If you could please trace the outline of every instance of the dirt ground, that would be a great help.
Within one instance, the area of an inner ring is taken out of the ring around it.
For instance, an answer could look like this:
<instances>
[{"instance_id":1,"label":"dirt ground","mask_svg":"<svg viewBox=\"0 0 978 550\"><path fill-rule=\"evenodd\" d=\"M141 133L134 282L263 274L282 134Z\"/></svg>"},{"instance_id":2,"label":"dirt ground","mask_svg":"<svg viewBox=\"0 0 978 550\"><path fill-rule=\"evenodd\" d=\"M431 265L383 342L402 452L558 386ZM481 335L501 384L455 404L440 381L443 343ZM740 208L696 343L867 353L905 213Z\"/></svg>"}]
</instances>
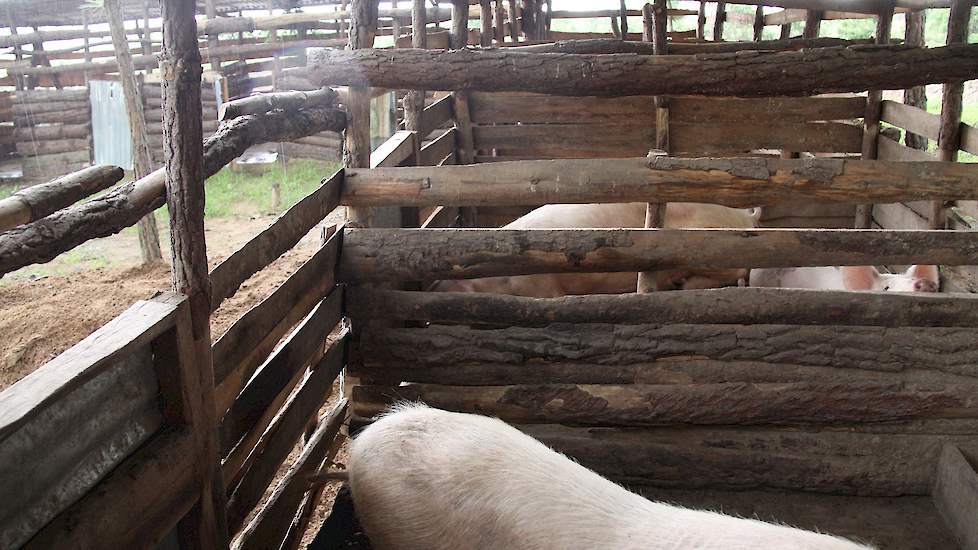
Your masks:
<instances>
[{"instance_id":1,"label":"dirt ground","mask_svg":"<svg viewBox=\"0 0 978 550\"><path fill-rule=\"evenodd\" d=\"M48 264L25 268L0 280L0 392L90 334L139 300L146 299L171 287L169 263L141 266L136 231L127 231L118 235L90 242ZM212 336L215 340L238 318L263 299L311 256L318 246L320 230L317 226L299 244L268 267L245 282L236 294L224 302L212 317L211 328ZM207 221L205 229L211 269L274 220L275 215L245 218L220 218ZM332 483L324 489L323 497L315 510L303 547L309 543L328 513L338 487ZM164 258L169 258L169 236L162 222L160 226ZM296 450L284 464L269 493L289 468L297 455ZM334 384L333 393L322 411L327 412L338 400L339 386ZM338 223L343 213L340 208L322 224ZM342 463L346 454L345 444L336 460Z\"/></svg>"}]
</instances>

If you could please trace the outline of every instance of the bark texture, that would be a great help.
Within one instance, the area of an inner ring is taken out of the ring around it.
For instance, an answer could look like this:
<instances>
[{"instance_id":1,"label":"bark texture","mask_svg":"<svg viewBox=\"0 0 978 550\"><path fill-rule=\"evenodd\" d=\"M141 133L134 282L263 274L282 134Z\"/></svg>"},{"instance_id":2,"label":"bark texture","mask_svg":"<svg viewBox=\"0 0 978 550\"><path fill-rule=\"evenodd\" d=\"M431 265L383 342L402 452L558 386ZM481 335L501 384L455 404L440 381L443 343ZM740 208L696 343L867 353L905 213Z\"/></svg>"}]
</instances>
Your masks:
<instances>
[{"instance_id":1,"label":"bark texture","mask_svg":"<svg viewBox=\"0 0 978 550\"><path fill-rule=\"evenodd\" d=\"M120 167L101 165L90 167L56 179L50 182L23 189L0 201L0 231L4 231L45 217L99 191L112 186L124 177L124 172Z\"/></svg>"}]
</instances>

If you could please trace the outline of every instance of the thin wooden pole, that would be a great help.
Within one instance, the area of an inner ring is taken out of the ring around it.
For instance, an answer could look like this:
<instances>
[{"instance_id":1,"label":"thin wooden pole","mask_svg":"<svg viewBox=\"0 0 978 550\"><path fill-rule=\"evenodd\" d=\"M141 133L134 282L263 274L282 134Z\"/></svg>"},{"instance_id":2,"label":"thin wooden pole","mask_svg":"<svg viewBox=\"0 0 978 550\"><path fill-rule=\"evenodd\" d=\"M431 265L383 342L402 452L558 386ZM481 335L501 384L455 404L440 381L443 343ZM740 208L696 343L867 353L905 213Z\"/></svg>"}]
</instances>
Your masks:
<instances>
[{"instance_id":1,"label":"thin wooden pole","mask_svg":"<svg viewBox=\"0 0 978 550\"><path fill-rule=\"evenodd\" d=\"M396 44L401 35L400 22L398 17L392 17L392 32L394 43ZM390 0L392 10L398 8L398 0Z\"/></svg>"},{"instance_id":2,"label":"thin wooden pole","mask_svg":"<svg viewBox=\"0 0 978 550\"><path fill-rule=\"evenodd\" d=\"M119 69L119 73L128 115L135 179L141 179L153 171L151 150L148 138L141 90L137 83L123 18L121 0L103 0L103 6L109 25ZM155 213L150 213L138 222L139 242L143 263L161 262L162 256Z\"/></svg>"},{"instance_id":3,"label":"thin wooden pole","mask_svg":"<svg viewBox=\"0 0 978 550\"><path fill-rule=\"evenodd\" d=\"M12 36L16 36L18 33L17 25L12 14L11 8L8 5L7 10L7 15L8 27ZM14 74L15 90L23 90L25 87L25 80L22 74ZM22 61L24 57L23 50L19 43L15 43L13 50L16 61ZM87 39L86 41L86 48L87 46Z\"/></svg>"},{"instance_id":4,"label":"thin wooden pole","mask_svg":"<svg viewBox=\"0 0 978 550\"><path fill-rule=\"evenodd\" d=\"M521 29L520 26L516 0L508 0L508 11L510 26L510 32L513 44L519 42L519 37L521 33Z\"/></svg>"},{"instance_id":5,"label":"thin wooden pole","mask_svg":"<svg viewBox=\"0 0 978 550\"><path fill-rule=\"evenodd\" d=\"M654 0L654 5L646 4L643 8L643 35L653 42L653 55L667 55L667 11L666 0ZM664 96L654 96L656 136L655 150L668 155L670 151L669 136L669 98ZM645 228L664 228L666 213L667 203L662 203L648 203L646 209ZM639 272L636 291L640 294L656 290L655 272Z\"/></svg>"},{"instance_id":6,"label":"thin wooden pole","mask_svg":"<svg viewBox=\"0 0 978 550\"><path fill-rule=\"evenodd\" d=\"M168 211L170 215L174 290L187 296L190 307L196 365L200 378L201 417L191 427L197 439L197 467L199 471L198 502L179 526L184 548L228 549L225 494L221 477L216 411L214 405L214 386L210 331L210 290L204 228L204 175L202 137L201 80L202 69L195 18L196 0L162 0L163 42L161 54L163 129Z\"/></svg>"},{"instance_id":7,"label":"thin wooden pole","mask_svg":"<svg viewBox=\"0 0 978 550\"><path fill-rule=\"evenodd\" d=\"M779 40L789 40L790 38L792 24L791 22L781 25Z\"/></svg>"},{"instance_id":8,"label":"thin wooden pole","mask_svg":"<svg viewBox=\"0 0 978 550\"><path fill-rule=\"evenodd\" d=\"M494 18L495 30L494 37L497 44L502 44L505 42L506 34L506 28L505 13L503 5L503 0L496 0L493 2L494 10Z\"/></svg>"},{"instance_id":9,"label":"thin wooden pole","mask_svg":"<svg viewBox=\"0 0 978 550\"><path fill-rule=\"evenodd\" d=\"M90 46L90 40L88 34L89 29L88 10L82 10L83 31L85 31L85 35L83 39L83 47L84 63L90 63L93 59ZM88 86L90 78L88 70L83 72L83 76L86 87ZM19 78L15 83L20 84Z\"/></svg>"},{"instance_id":10,"label":"thin wooden pole","mask_svg":"<svg viewBox=\"0 0 978 550\"><path fill-rule=\"evenodd\" d=\"M207 22L216 20L217 16L215 0L205 0L205 12ZM216 52L215 48L219 45L219 35L216 33L208 33L207 40L208 47L211 51ZM215 55L209 59L212 70L220 72L222 67L221 58Z\"/></svg>"},{"instance_id":11,"label":"thin wooden pole","mask_svg":"<svg viewBox=\"0 0 978 550\"><path fill-rule=\"evenodd\" d=\"M706 8L705 1L700 0L698 8L697 22L696 35L697 39L701 40L705 40Z\"/></svg>"},{"instance_id":12,"label":"thin wooden pole","mask_svg":"<svg viewBox=\"0 0 978 550\"><path fill-rule=\"evenodd\" d=\"M450 45L451 49L461 49L466 47L468 39L468 25L469 7L468 0L453 0L453 5L450 36Z\"/></svg>"},{"instance_id":13,"label":"thin wooden pole","mask_svg":"<svg viewBox=\"0 0 978 550\"><path fill-rule=\"evenodd\" d=\"M960 145L960 128L963 103L964 82L958 81L944 84L942 97L941 122L938 137L938 156L941 161L956 162ZM947 44L964 43L968 40L972 1L968 0L954 0L951 6L948 25ZM929 216L930 225L932 229L941 229L945 227L946 221L946 213L943 201L934 201L931 205Z\"/></svg>"},{"instance_id":14,"label":"thin wooden pole","mask_svg":"<svg viewBox=\"0 0 978 550\"><path fill-rule=\"evenodd\" d=\"M626 5L625 0L620 0L620 4L619 9L621 22L620 27L621 36L622 40L627 40L628 30L628 24L627 9Z\"/></svg>"},{"instance_id":15,"label":"thin wooden pole","mask_svg":"<svg viewBox=\"0 0 978 550\"><path fill-rule=\"evenodd\" d=\"M764 5L758 5L755 10L755 13L753 29L753 40L761 42L764 28Z\"/></svg>"},{"instance_id":16,"label":"thin wooden pole","mask_svg":"<svg viewBox=\"0 0 978 550\"><path fill-rule=\"evenodd\" d=\"M906 14L906 21L905 44L914 47L924 47L924 31L926 19L926 10L916 10ZM926 111L927 105L926 86L915 86L904 91L904 104L914 106ZM906 131L905 144L909 147L921 150L928 150L928 141L926 137Z\"/></svg>"},{"instance_id":17,"label":"thin wooden pole","mask_svg":"<svg viewBox=\"0 0 978 550\"><path fill-rule=\"evenodd\" d=\"M723 40L722 39L724 23L726 18L725 11L725 2L721 1L717 2L713 33L713 40L718 42Z\"/></svg>"},{"instance_id":18,"label":"thin wooden pole","mask_svg":"<svg viewBox=\"0 0 978 550\"><path fill-rule=\"evenodd\" d=\"M480 47L491 47L493 40L492 0L480 0Z\"/></svg>"},{"instance_id":19,"label":"thin wooden pole","mask_svg":"<svg viewBox=\"0 0 978 550\"><path fill-rule=\"evenodd\" d=\"M805 26L803 32L803 38L818 38L820 31L820 25L824 15L823 11L810 9L806 11L806 17Z\"/></svg>"},{"instance_id":20,"label":"thin wooden pole","mask_svg":"<svg viewBox=\"0 0 978 550\"><path fill-rule=\"evenodd\" d=\"M427 136L419 135L423 126L422 122L425 92L421 90L409 90L404 98L405 130L420 132L415 141L415 147L420 147L420 142ZM412 48L427 49L427 44L426 28L427 24L425 0L413 0L412 7ZM419 151L415 150L416 156Z\"/></svg>"},{"instance_id":21,"label":"thin wooden pole","mask_svg":"<svg viewBox=\"0 0 978 550\"><path fill-rule=\"evenodd\" d=\"M878 147L882 101L882 90L869 90L867 96L867 105L864 120L864 131L861 156L865 160L874 160L878 158ZM884 4L878 17L875 40L877 44L884 44L889 43L893 13L895 5L893 0L884 0ZM869 204L861 204L856 207L854 228L859 229L867 229L871 226L873 205Z\"/></svg>"}]
</instances>

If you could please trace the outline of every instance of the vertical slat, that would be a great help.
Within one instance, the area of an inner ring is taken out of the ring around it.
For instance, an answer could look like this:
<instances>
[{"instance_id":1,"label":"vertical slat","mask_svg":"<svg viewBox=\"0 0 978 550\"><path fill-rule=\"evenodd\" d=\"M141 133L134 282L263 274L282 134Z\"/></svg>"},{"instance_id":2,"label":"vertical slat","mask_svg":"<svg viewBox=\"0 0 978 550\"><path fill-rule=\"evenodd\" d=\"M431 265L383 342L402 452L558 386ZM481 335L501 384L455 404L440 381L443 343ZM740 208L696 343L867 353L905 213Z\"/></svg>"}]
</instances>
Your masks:
<instances>
[{"instance_id":1,"label":"vertical slat","mask_svg":"<svg viewBox=\"0 0 978 550\"><path fill-rule=\"evenodd\" d=\"M755 10L754 24L753 29L753 40L758 41L762 40L762 38L764 27L764 5L758 5Z\"/></svg>"},{"instance_id":2,"label":"vertical slat","mask_svg":"<svg viewBox=\"0 0 978 550\"><path fill-rule=\"evenodd\" d=\"M405 129L411 131L420 132L423 126L422 121L424 105L424 91L418 90L409 90L404 98L404 107ZM426 25L427 27L425 0L412 0L412 47L418 49L427 49ZM419 135L416 142L420 148L420 141L427 136Z\"/></svg>"},{"instance_id":3,"label":"vertical slat","mask_svg":"<svg viewBox=\"0 0 978 550\"><path fill-rule=\"evenodd\" d=\"M453 4L450 37L450 48L455 49L459 49L463 48L467 45L468 35L468 25L469 7L468 0L453 0Z\"/></svg>"},{"instance_id":4,"label":"vertical slat","mask_svg":"<svg viewBox=\"0 0 978 550\"><path fill-rule=\"evenodd\" d=\"M700 0L698 8L697 21L696 35L697 39L701 40L705 40L706 7L704 2L706 1Z\"/></svg>"},{"instance_id":5,"label":"vertical slat","mask_svg":"<svg viewBox=\"0 0 978 550\"><path fill-rule=\"evenodd\" d=\"M924 47L924 31L926 19L926 10L916 10L906 14L905 45L915 47ZM918 86L904 90L904 103L926 111L927 107L926 86ZM909 147L921 150L928 150L927 138L907 131L905 138L905 144Z\"/></svg>"},{"instance_id":6,"label":"vertical slat","mask_svg":"<svg viewBox=\"0 0 978 550\"><path fill-rule=\"evenodd\" d=\"M496 44L502 44L505 42L506 34L506 30L505 13L503 5L503 0L494 0L494 9L495 37Z\"/></svg>"},{"instance_id":7,"label":"vertical slat","mask_svg":"<svg viewBox=\"0 0 978 550\"><path fill-rule=\"evenodd\" d=\"M806 10L806 19L803 34L803 38L818 38L820 31L820 25L823 18L823 12L819 10Z\"/></svg>"},{"instance_id":8,"label":"vertical slat","mask_svg":"<svg viewBox=\"0 0 978 550\"><path fill-rule=\"evenodd\" d=\"M944 84L942 97L941 124L938 139L938 160L953 162L957 160L960 143L960 127L963 103L964 82L958 81ZM970 15L972 2L968 0L954 0L951 6L948 25L947 44L964 43L968 41ZM932 201L928 218L932 229L943 229L947 221L943 201Z\"/></svg>"},{"instance_id":9,"label":"vertical slat","mask_svg":"<svg viewBox=\"0 0 978 550\"><path fill-rule=\"evenodd\" d=\"M519 37L521 33L517 8L517 4L516 0L508 0L508 5L511 39L514 44L519 42Z\"/></svg>"},{"instance_id":10,"label":"vertical slat","mask_svg":"<svg viewBox=\"0 0 978 550\"><path fill-rule=\"evenodd\" d=\"M492 7L492 0L480 0L480 47L491 47L493 40Z\"/></svg>"},{"instance_id":11,"label":"vertical slat","mask_svg":"<svg viewBox=\"0 0 978 550\"><path fill-rule=\"evenodd\" d=\"M219 466L219 448L214 407L214 386L210 331L210 287L204 229L204 182L201 98L201 58L197 39L196 0L162 0L163 46L161 57L163 80L162 98L163 108L167 199L173 247L172 270L175 290L189 297L194 355L199 378L199 409L194 411L196 419L194 426L199 482L195 488L200 497L190 513L180 525L180 536L187 547L204 549L229 547L225 516L226 501Z\"/></svg>"},{"instance_id":12,"label":"vertical slat","mask_svg":"<svg viewBox=\"0 0 978 550\"><path fill-rule=\"evenodd\" d=\"M880 129L880 120L882 104L882 90L870 90L868 92L866 112L864 118L864 131L862 149L862 160L874 160L878 158L878 145ZM875 40L877 44L885 44L889 42L894 6L894 0L884 0L877 21L877 26ZM871 226L873 204L859 204L856 209L854 228L859 229L867 229Z\"/></svg>"},{"instance_id":13,"label":"vertical slat","mask_svg":"<svg viewBox=\"0 0 978 550\"><path fill-rule=\"evenodd\" d=\"M725 11L725 2L719 1L716 8L716 15L714 23L713 36L713 40L718 42L722 40L724 22L726 18Z\"/></svg>"}]
</instances>

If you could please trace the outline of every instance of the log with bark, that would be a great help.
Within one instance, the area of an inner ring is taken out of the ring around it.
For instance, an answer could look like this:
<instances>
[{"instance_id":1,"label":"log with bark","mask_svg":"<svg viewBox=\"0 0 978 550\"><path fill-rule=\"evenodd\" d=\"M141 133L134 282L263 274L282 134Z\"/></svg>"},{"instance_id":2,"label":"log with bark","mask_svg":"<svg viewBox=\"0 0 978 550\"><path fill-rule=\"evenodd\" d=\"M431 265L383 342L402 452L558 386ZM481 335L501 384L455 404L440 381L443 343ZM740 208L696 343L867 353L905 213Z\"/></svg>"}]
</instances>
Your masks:
<instances>
[{"instance_id":1,"label":"log with bark","mask_svg":"<svg viewBox=\"0 0 978 550\"><path fill-rule=\"evenodd\" d=\"M525 230L503 229L348 229L344 238L344 252L340 265L341 280L352 283L473 278L571 272L592 273L696 269L731 269L773 267L860 265L906 265L914 263L945 265L972 265L978 251L978 241L973 231L915 231L747 229L537 229Z\"/></svg>"},{"instance_id":2,"label":"log with bark","mask_svg":"<svg viewBox=\"0 0 978 550\"><path fill-rule=\"evenodd\" d=\"M812 39L797 38L788 40L768 40L753 42L717 42L685 43L677 41L669 42L669 53L677 55L714 54L754 50L777 51L788 51L814 48L865 45L874 43L871 39L860 39L852 40L833 38L822 38ZM539 53L595 54L631 54L653 55L652 43L609 39L582 39L507 48L510 52Z\"/></svg>"},{"instance_id":3,"label":"log with bark","mask_svg":"<svg viewBox=\"0 0 978 550\"><path fill-rule=\"evenodd\" d=\"M318 50L312 53L307 71L309 79L324 85L371 86L404 89L518 91L577 96L679 95L748 96L809 95L832 92L857 92L872 89L901 89L916 85L978 78L978 44L956 44L928 49L880 45L824 48L783 52L749 51L737 53L695 56L593 55L517 53L503 50L462 50L440 51L406 49L394 50L369 49L353 51ZM928 71L907 71L900 68L909 66L927 67Z\"/></svg>"},{"instance_id":4,"label":"log with bark","mask_svg":"<svg viewBox=\"0 0 978 550\"><path fill-rule=\"evenodd\" d=\"M96 200L62 210L52 215L0 235L0 273L6 273L27 265L45 262L91 239L111 235L133 225L143 216L162 206L165 201L164 170L157 170L145 178L122 187ZM212 176L251 146L262 143L287 141L327 131L340 132L346 127L346 117L344 111L334 108L312 108L292 112L274 111L261 115L249 115L224 123L218 132L204 141L204 177Z\"/></svg>"},{"instance_id":5,"label":"log with bark","mask_svg":"<svg viewBox=\"0 0 978 550\"><path fill-rule=\"evenodd\" d=\"M930 198L961 199L978 199L978 166L961 163L911 163L830 159L714 158L657 158L517 161L464 166L352 169L348 170L342 204L350 206L482 206L609 202L704 202L736 207L748 207L800 200L852 203L869 200L876 202L897 202Z\"/></svg>"},{"instance_id":6,"label":"log with bark","mask_svg":"<svg viewBox=\"0 0 978 550\"><path fill-rule=\"evenodd\" d=\"M74 173L63 176L52 181L23 189L0 201L0 232L40 219L72 204L94 193L112 186L123 178L124 172L120 167L100 165L90 167Z\"/></svg>"}]
</instances>

